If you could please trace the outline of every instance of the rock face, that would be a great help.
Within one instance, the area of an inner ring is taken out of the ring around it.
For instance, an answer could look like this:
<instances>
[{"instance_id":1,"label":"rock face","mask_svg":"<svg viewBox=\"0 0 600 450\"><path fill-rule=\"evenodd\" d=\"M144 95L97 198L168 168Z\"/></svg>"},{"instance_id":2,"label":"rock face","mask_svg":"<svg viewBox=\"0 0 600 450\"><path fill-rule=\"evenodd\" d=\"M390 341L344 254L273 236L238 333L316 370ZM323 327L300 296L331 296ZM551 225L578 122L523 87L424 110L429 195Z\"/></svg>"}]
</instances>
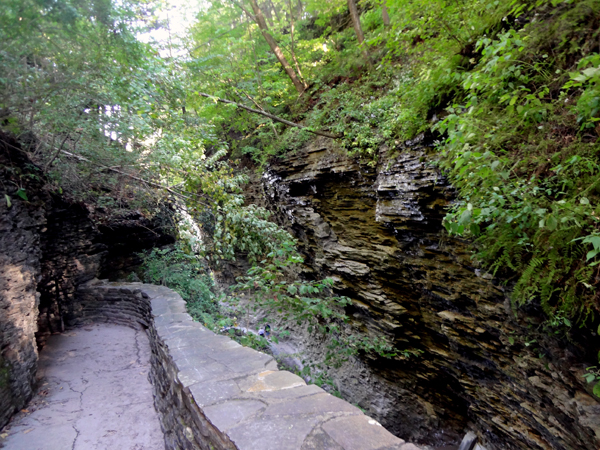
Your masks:
<instances>
[{"instance_id":1,"label":"rock face","mask_svg":"<svg viewBox=\"0 0 600 450\"><path fill-rule=\"evenodd\" d=\"M134 254L144 249L173 242L173 238L165 233L153 231L151 222L134 212L120 221L97 227L84 206L67 202L59 196L51 194L44 189L44 176L41 169L35 167L20 148L20 143L10 136L0 132L0 426L4 425L14 412L22 408L31 397L38 359L37 347L42 346L50 334L64 331L81 312L82 305L76 301L75 292L79 285L99 275L122 273L139 263Z\"/></svg>"},{"instance_id":2,"label":"rock face","mask_svg":"<svg viewBox=\"0 0 600 450\"><path fill-rule=\"evenodd\" d=\"M59 198L54 198L52 204L47 213L47 224L44 230L42 242L42 276L39 284L40 298L38 329L37 336L39 345L43 346L48 334L64 332L66 324L72 321L80 307L75 300L75 293L77 286L95 277L99 272L107 253L105 245L99 242L100 234L90 219L88 211L80 205L70 204Z\"/></svg>"},{"instance_id":3,"label":"rock face","mask_svg":"<svg viewBox=\"0 0 600 450\"><path fill-rule=\"evenodd\" d=\"M32 395L32 386L35 376L38 356L34 333L37 329L37 325L39 294L35 291L41 274L41 264L40 232L45 223L44 204L46 196L42 194L32 195L41 185L33 178L27 177L28 173L21 170L25 162L25 158L18 150L19 144L8 136L0 134L0 226L0 420L0 425L4 425L13 413L21 409ZM21 187L29 196L29 202L24 201L15 194Z\"/></svg>"},{"instance_id":4,"label":"rock face","mask_svg":"<svg viewBox=\"0 0 600 450\"><path fill-rule=\"evenodd\" d=\"M42 277L38 287L41 294L37 337L39 345L43 345L45 338L50 334L63 331L79 314L82 306L76 299L75 293L78 286L98 276L115 279L126 276L142 261L136 254L145 249L168 244L174 241L173 237L164 233L153 231L154 223L137 213L131 212L117 221L103 225L96 226L88 210L81 205L69 203L58 197L53 197L47 216L47 225L43 234L42 245Z\"/></svg>"},{"instance_id":5,"label":"rock face","mask_svg":"<svg viewBox=\"0 0 600 450\"><path fill-rule=\"evenodd\" d=\"M354 304L347 311L358 328L390 337L398 350L421 351L420 357L365 360L346 365L335 375L340 391L402 438L424 442L440 441L433 431L442 429L462 431L466 427L474 428L489 449L521 448L536 449L581 449L600 448L600 404L582 378L585 368L594 364L595 352L600 346L596 335L587 336L587 346L577 344L577 337L571 336L571 342L547 338L535 313L516 319L508 298L492 277L473 267L467 243L443 236L441 220L454 194L443 178L430 164L424 137L393 152L382 148L377 168L366 167L336 151L331 142L320 138L298 153L273 163L263 177L265 203L277 212L278 220L292 231L301 242L306 259L307 276L330 276L335 279L338 293L350 297ZM308 354L319 352L318 345L303 345ZM257 193L253 201L264 202Z\"/></svg>"}]
</instances>

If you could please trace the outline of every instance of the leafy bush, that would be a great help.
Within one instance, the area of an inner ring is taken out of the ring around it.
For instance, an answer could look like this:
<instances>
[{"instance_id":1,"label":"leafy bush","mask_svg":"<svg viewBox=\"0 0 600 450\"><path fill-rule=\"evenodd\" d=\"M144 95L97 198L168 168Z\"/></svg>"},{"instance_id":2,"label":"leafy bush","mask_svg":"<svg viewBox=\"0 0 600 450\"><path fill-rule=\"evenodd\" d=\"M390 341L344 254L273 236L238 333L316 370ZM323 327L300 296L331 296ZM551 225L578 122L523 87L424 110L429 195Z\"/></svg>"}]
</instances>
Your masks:
<instances>
[{"instance_id":1,"label":"leafy bush","mask_svg":"<svg viewBox=\"0 0 600 450\"><path fill-rule=\"evenodd\" d=\"M166 286L179 293L186 302L188 312L193 318L211 326L219 315L219 308L215 292L215 284L208 268L196 255L188 253L182 244L177 244L170 248L157 249L141 254L143 261L143 281Z\"/></svg>"},{"instance_id":2,"label":"leafy bush","mask_svg":"<svg viewBox=\"0 0 600 450\"><path fill-rule=\"evenodd\" d=\"M571 80L561 88L560 76L562 72L546 54L537 54L529 47L525 31L509 30L493 39L483 38L477 44L481 57L474 69L464 76L462 101L448 109L449 115L436 128L447 137L438 145L441 152L440 166L447 170L453 183L460 191L461 197L444 221L449 233L470 236L477 238L478 257L494 272L503 271L504 275L517 274L512 296L517 305L538 301L549 317L564 316L583 323L598 312L595 268L595 238L599 224L597 201L600 170L598 147L578 131L594 125L598 113L594 63L598 60L595 54L586 57L578 64L584 71L571 74ZM579 96L572 108L567 101L572 96ZM578 127L571 111L577 114Z\"/></svg>"},{"instance_id":3,"label":"leafy bush","mask_svg":"<svg viewBox=\"0 0 600 450\"><path fill-rule=\"evenodd\" d=\"M333 295L333 280L327 278L320 280L301 280L295 274L303 261L296 249L296 242L288 241L266 256L266 259L249 269L247 276L240 277L237 284L233 286L234 296L230 301L235 304L239 303L241 294L246 301L250 300L252 309L260 309L283 318L283 320L307 325L309 332L329 337L329 344L325 357L326 363L337 367L350 356L362 352L371 353L388 358L398 355L385 337L374 338L351 330L343 325L349 321L343 308L351 303L347 297ZM418 355L418 351L401 352L403 356Z\"/></svg>"}]
</instances>

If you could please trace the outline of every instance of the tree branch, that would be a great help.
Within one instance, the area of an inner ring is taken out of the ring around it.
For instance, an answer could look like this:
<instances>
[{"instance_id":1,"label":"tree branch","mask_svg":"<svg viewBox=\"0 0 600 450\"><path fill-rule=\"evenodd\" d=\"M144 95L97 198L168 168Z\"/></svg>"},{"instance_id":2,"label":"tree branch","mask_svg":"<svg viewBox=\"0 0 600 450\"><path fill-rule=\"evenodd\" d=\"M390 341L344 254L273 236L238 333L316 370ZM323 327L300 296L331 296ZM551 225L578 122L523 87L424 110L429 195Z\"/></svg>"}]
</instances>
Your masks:
<instances>
[{"instance_id":1,"label":"tree branch","mask_svg":"<svg viewBox=\"0 0 600 450\"><path fill-rule=\"evenodd\" d=\"M151 181L145 180L139 177L132 175L109 166L104 165L99 163L95 163L87 158L72 153L61 149L61 153L66 154L66 155L91 164L102 167L103 169L112 171L123 175L151 186L168 191L170 193L176 196L187 200L191 200L191 196L187 196L175 191L168 187ZM202 204L210 208L210 205L201 201L198 201ZM198 197L199 195L191 193L192 196Z\"/></svg>"},{"instance_id":2,"label":"tree branch","mask_svg":"<svg viewBox=\"0 0 600 450\"><path fill-rule=\"evenodd\" d=\"M70 135L71 134L67 133L60 146L56 152L51 158L46 165L43 172L47 172L56 158L57 158L59 154L62 150L66 142Z\"/></svg>"},{"instance_id":3,"label":"tree branch","mask_svg":"<svg viewBox=\"0 0 600 450\"><path fill-rule=\"evenodd\" d=\"M242 89L235 86L233 80L229 79L228 78L229 84L236 92L241 92L250 100L254 103L257 108L264 112L266 112L255 99ZM271 127L275 135L275 136L279 137L279 134L273 123L271 121Z\"/></svg>"},{"instance_id":4,"label":"tree branch","mask_svg":"<svg viewBox=\"0 0 600 450\"><path fill-rule=\"evenodd\" d=\"M206 94L201 92L196 92L201 96L223 103L236 105L238 107L253 113L262 115L267 117L273 120L287 125L293 127L299 128L314 134L333 139L339 139L341 136L328 133L324 131L317 130L313 130L309 128L304 126L287 120L266 112L251 108L241 104L228 100Z\"/></svg>"},{"instance_id":5,"label":"tree branch","mask_svg":"<svg viewBox=\"0 0 600 450\"><path fill-rule=\"evenodd\" d=\"M235 0L231 0L231 2L235 4L237 6L250 18L255 22L258 23L258 19L246 9L242 3Z\"/></svg>"}]
</instances>

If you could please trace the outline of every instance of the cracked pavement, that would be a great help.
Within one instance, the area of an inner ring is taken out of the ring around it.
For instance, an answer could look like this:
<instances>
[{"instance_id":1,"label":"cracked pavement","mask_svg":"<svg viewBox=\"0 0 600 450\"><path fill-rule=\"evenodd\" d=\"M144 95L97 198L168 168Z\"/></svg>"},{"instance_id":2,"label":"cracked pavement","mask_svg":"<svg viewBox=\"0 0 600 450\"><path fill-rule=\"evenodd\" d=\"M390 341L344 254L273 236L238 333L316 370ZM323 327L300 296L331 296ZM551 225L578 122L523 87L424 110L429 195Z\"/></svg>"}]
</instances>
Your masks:
<instances>
[{"instance_id":1,"label":"cracked pavement","mask_svg":"<svg viewBox=\"0 0 600 450\"><path fill-rule=\"evenodd\" d=\"M150 368L150 349L148 339L144 332L121 326L109 324L94 324L52 336L40 354L38 377L40 381L37 394L26 409L13 418L1 435L0 444L4 449L51 450L164 450L165 446L158 416L154 408L152 388L147 376Z\"/></svg>"}]
</instances>

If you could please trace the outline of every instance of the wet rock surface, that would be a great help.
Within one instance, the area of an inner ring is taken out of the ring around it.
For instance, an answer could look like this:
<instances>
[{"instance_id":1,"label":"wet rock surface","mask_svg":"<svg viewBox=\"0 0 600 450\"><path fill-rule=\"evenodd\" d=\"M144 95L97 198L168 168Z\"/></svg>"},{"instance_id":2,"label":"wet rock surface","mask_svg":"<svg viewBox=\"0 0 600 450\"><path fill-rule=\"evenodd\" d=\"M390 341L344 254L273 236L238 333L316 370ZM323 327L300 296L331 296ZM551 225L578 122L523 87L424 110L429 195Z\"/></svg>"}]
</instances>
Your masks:
<instances>
[{"instance_id":1,"label":"wet rock surface","mask_svg":"<svg viewBox=\"0 0 600 450\"><path fill-rule=\"evenodd\" d=\"M388 336L399 350L418 350L421 356L389 360L368 358L343 365L334 375L339 390L396 434L422 443L457 443L440 435L440 430L463 432L464 428L473 428L489 449L519 448L540 449L581 449L600 448L600 404L582 378L585 368L594 364L592 352L578 342L548 338L535 314L517 319L503 288L487 274L474 267L468 243L444 236L441 221L454 194L441 175L426 162L431 159L425 138L393 151L383 148L376 168L364 166L334 148L330 140L318 139L301 151L271 164L263 179L264 192L250 190L251 201L268 206L277 213L278 221L299 238L306 258L306 276L329 276L335 279L338 293L350 297L354 303L347 311L357 329ZM316 360L325 352L312 336L298 335L293 345L307 356Z\"/></svg>"},{"instance_id":2,"label":"wet rock surface","mask_svg":"<svg viewBox=\"0 0 600 450\"><path fill-rule=\"evenodd\" d=\"M0 441L6 449L49 450L108 450L116 449L139 450L165 450L164 438L153 402L152 387L148 379L150 364L150 346L145 332L127 327L108 324L95 324L71 330L67 333L51 336L40 354L38 374L40 388L37 394L24 411L15 416L3 433L6 437Z\"/></svg>"}]
</instances>

